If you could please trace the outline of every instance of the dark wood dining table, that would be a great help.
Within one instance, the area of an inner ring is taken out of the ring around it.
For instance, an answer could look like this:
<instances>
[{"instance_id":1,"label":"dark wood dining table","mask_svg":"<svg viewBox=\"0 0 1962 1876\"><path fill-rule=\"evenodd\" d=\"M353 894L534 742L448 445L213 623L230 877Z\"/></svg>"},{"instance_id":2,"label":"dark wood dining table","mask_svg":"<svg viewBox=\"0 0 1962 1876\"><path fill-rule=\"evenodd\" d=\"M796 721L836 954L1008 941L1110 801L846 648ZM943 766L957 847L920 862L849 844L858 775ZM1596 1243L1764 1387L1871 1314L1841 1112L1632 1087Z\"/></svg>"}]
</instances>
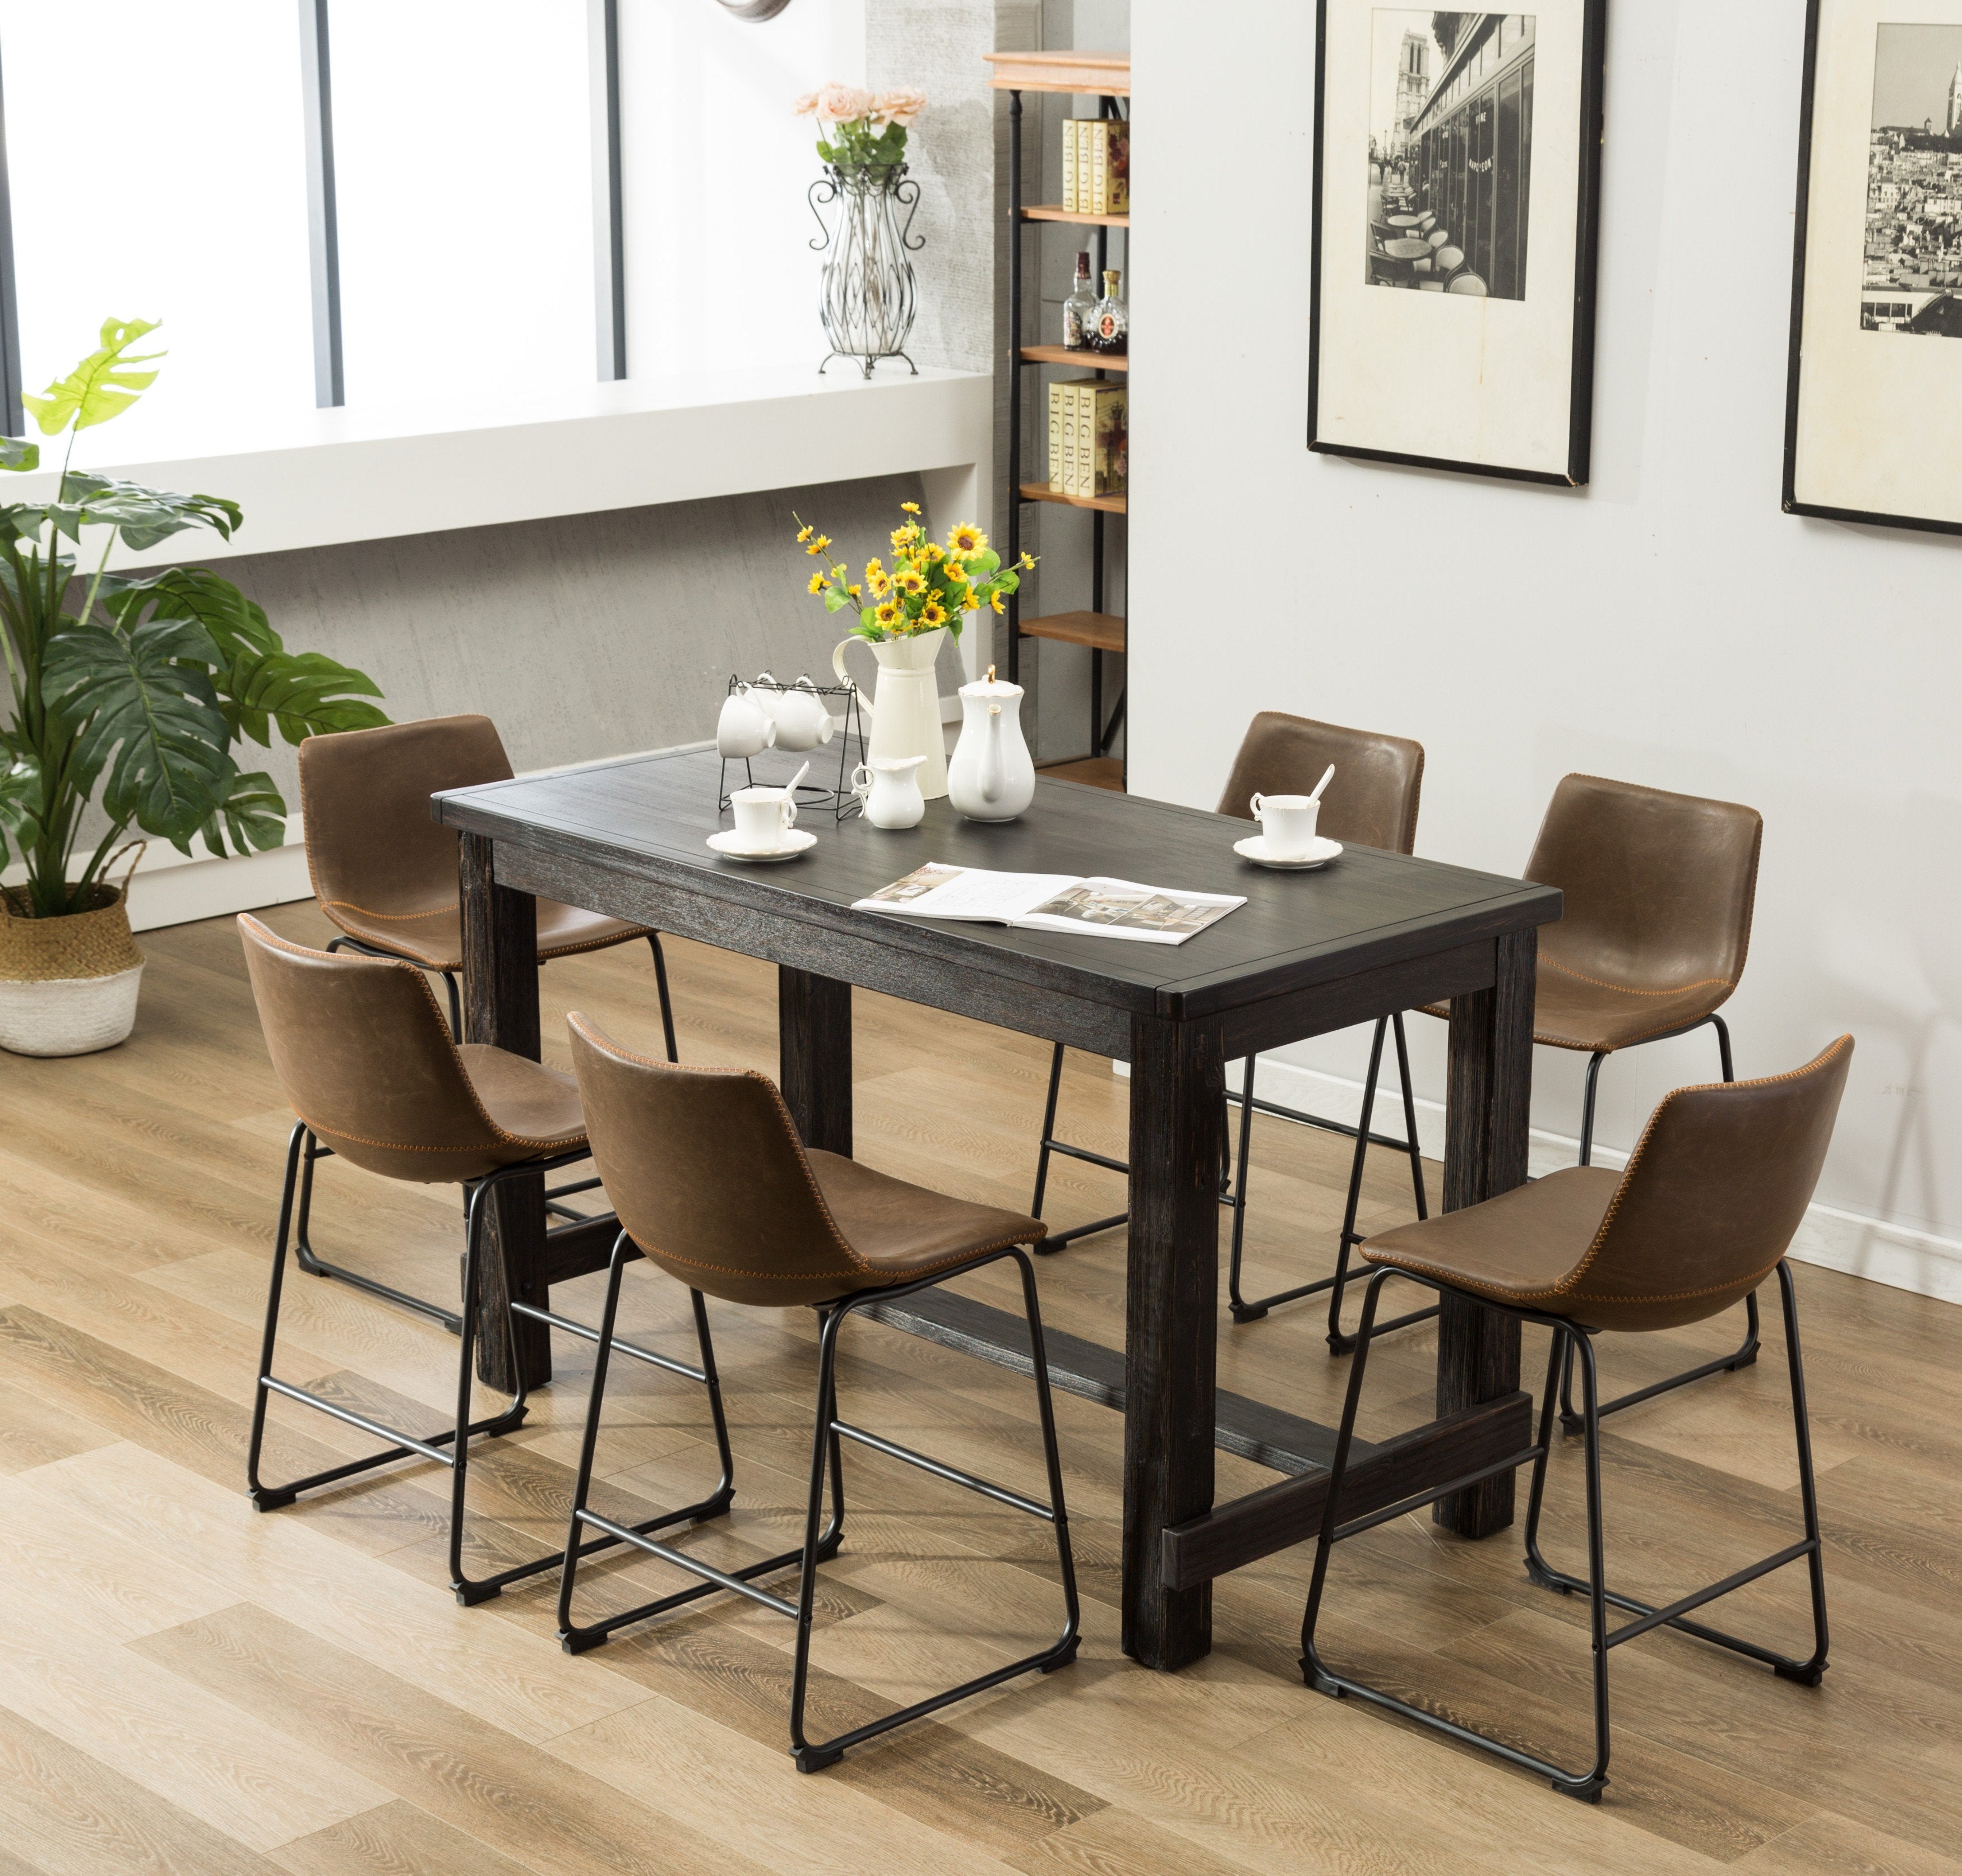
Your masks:
<instances>
[{"instance_id":1,"label":"dark wood dining table","mask_svg":"<svg viewBox=\"0 0 1962 1876\"><path fill-rule=\"evenodd\" d=\"M1052 1334L1048 1360L1055 1382L1125 1413L1123 1646L1146 1665L1176 1669L1209 1650L1213 1578L1312 1534L1322 1517L1331 1430L1216 1388L1218 1233L1227 1061L1444 999L1451 1003L1443 1206L1458 1208L1525 1181L1537 927L1561 915L1557 890L1437 862L1353 846L1320 871L1263 870L1232 852L1248 824L1197 810L1044 779L1021 818L1001 825L966 821L943 799L903 833L805 813L816 845L791 863L752 867L711 853L705 836L727 826L713 749L641 757L438 794L432 812L460 834L466 1036L537 1057L541 1043L534 899L542 896L771 962L778 966L780 1085L807 1146L852 1152L852 989L856 986L1130 1063L1128 1293L1122 1350ZM852 910L852 903L928 861L1245 895L1247 903L1178 947ZM1529 1396L1519 1391L1518 1324L1447 1298L1440 1318L1436 1419L1392 1440L1355 1449L1341 1512L1360 1516L1497 1462L1531 1443ZM606 1224L548 1226L542 1178L504 1185L493 1219L499 1247L484 1297L484 1378L510 1386L507 1322L516 1322L517 1360L534 1385L550 1376L546 1331L505 1309L509 1294L544 1303L551 1285L603 1267L612 1233ZM888 1307L887 1322L1027 1369L1029 1347L1016 1318L957 1296L941 1312ZM1506 1471L1441 1500L1434 1515L1461 1535L1484 1536L1511 1522L1513 1476ZM1271 1487L1216 1505L1215 1446L1250 1454L1283 1474Z\"/></svg>"}]
</instances>

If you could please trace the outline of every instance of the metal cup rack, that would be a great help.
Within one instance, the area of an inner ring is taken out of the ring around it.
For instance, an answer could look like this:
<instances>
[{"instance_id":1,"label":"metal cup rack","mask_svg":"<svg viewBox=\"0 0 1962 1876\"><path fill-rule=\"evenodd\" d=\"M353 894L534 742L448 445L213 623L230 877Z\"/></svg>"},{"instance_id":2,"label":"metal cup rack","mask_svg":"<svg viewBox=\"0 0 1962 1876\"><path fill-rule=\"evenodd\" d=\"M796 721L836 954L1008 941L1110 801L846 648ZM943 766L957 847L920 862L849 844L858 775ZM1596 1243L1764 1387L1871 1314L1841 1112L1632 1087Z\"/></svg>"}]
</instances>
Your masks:
<instances>
[{"instance_id":1,"label":"metal cup rack","mask_svg":"<svg viewBox=\"0 0 1962 1876\"><path fill-rule=\"evenodd\" d=\"M863 803L848 786L852 769L864 756L865 739L859 689L852 681L818 686L804 679L788 685L765 673L752 679L731 674L724 695L733 695L740 689L784 694L798 690L824 701L828 716L840 724L831 739L839 751L836 785L807 780L794 791L800 815L809 810L829 814L835 825L863 812ZM820 744L806 752L771 748L752 758L722 758L720 772L718 813L730 807L728 770L733 762L743 771L740 786L775 785L767 776L759 783L753 772L756 760L792 763L785 777L807 758L813 768L827 746Z\"/></svg>"}]
</instances>

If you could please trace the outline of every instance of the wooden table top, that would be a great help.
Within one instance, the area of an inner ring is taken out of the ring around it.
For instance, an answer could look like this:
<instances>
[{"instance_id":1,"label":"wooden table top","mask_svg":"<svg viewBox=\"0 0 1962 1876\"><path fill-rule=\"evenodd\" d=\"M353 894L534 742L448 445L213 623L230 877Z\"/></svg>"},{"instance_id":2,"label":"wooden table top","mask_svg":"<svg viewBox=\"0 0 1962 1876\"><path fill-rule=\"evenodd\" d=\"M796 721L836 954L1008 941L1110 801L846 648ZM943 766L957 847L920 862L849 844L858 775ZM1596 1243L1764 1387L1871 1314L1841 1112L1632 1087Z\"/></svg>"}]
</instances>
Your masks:
<instances>
[{"instance_id":1,"label":"wooden table top","mask_svg":"<svg viewBox=\"0 0 1962 1876\"><path fill-rule=\"evenodd\" d=\"M818 842L802 859L760 867L725 860L706 849L705 837L732 824L717 808L720 763L711 750L645 757L449 792L433 797L434 818L457 829L724 903L732 909L813 922L960 969L981 970L1120 1008L1189 1018L1559 919L1562 900L1558 890L1430 861L1355 846L1318 871L1280 871L1252 865L1232 851L1253 824L1193 809L1040 778L1032 807L1015 822L989 825L967 821L944 799L931 804L921 826L896 833L807 810L800 824ZM1248 903L1179 947L854 911L850 905L930 861L1014 871L1114 877L1162 888L1245 895ZM800 758L769 751L754 765L759 785L787 781ZM835 774L836 745L814 753L813 771Z\"/></svg>"}]
</instances>

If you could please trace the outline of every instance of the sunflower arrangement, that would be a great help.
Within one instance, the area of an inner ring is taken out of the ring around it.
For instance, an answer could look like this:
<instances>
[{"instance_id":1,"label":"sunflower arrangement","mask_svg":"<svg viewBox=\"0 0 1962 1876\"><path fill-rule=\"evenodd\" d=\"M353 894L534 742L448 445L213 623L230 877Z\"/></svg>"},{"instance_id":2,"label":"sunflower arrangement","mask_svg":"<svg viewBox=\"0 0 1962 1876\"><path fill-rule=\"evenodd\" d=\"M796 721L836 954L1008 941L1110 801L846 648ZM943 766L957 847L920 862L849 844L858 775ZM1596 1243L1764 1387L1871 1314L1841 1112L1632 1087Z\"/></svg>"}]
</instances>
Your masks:
<instances>
[{"instance_id":1,"label":"sunflower arrangement","mask_svg":"<svg viewBox=\"0 0 1962 1876\"><path fill-rule=\"evenodd\" d=\"M867 561L861 579L853 580L847 562L829 561L832 541L798 517L797 541L808 556L825 562L811 573L806 590L822 598L829 613L856 607L860 619L852 634L874 642L913 636L945 626L957 641L965 613L986 607L1002 614L1005 596L1018 590L1021 573L1034 567L1035 559L1024 552L1015 567L1004 567L981 529L968 523L951 529L944 543L933 542L921 524L917 503L901 503L906 520L890 534L890 565L877 556Z\"/></svg>"}]
</instances>

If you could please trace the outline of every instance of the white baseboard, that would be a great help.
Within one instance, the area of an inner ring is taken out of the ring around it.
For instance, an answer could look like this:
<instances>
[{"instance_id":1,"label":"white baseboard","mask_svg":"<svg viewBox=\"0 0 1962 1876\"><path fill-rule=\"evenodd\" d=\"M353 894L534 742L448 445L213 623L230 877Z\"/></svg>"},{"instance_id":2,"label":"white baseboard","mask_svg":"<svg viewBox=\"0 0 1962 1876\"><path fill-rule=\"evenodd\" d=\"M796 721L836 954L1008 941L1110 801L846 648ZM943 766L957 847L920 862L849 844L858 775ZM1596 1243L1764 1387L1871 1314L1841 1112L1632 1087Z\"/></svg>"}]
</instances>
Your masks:
<instances>
[{"instance_id":1,"label":"white baseboard","mask_svg":"<svg viewBox=\"0 0 1962 1876\"><path fill-rule=\"evenodd\" d=\"M1814 1202L1790 1248L1794 1259L1944 1301L1962 1304L1962 1242ZM1256 1092L1266 1099L1354 1125L1361 1114L1363 1087L1361 1083L1264 1056L1256 1069ZM1535 1177L1577 1162L1579 1139L1535 1128L1531 1135L1529 1171ZM1443 1159L1445 1114L1442 1104L1419 1097L1414 1101L1420 1144L1427 1158ZM1401 1096L1395 1086L1379 1083L1375 1130L1394 1137L1401 1131ZM1626 1164L1626 1154L1597 1146L1595 1162L1615 1168ZM1229 1065L1228 1085L1237 1088L1241 1072L1236 1063ZM1114 1062L1114 1072L1128 1076L1129 1064Z\"/></svg>"}]
</instances>

